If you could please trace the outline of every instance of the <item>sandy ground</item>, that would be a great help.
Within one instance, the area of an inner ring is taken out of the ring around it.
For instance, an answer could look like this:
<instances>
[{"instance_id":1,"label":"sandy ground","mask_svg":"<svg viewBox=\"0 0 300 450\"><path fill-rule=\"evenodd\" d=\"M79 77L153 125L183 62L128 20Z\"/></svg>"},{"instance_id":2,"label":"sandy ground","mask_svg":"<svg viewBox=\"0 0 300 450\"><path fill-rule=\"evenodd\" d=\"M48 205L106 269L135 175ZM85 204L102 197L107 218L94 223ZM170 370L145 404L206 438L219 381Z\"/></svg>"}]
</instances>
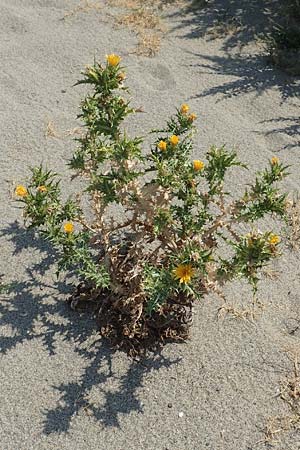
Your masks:
<instances>
[{"instance_id":1,"label":"sandy ground","mask_svg":"<svg viewBox=\"0 0 300 450\"><path fill-rule=\"evenodd\" d=\"M131 131L141 134L160 124L176 106L186 100L199 117L199 131L194 154L202 158L210 143L237 148L240 158L254 170L260 168L274 154L292 166L291 175L283 184L290 191L299 190L299 81L271 67L252 44L239 50L233 38L210 40L202 36L212 20L212 14L182 14L178 8L167 19L169 30L158 55L151 59L133 55L137 37L127 30L114 28L107 9L78 13L63 20L64 15L79 3L73 0L0 0L0 138L1 272L9 280L17 280L15 293L0 301L0 450L250 450L266 448L264 429L269 417L290 415L291 411L278 395L281 380L292 373L293 365L284 351L288 348L300 348L300 273L299 254L286 250L276 266L280 279L261 283L260 299L266 307L254 322L227 317L217 319L220 301L210 296L196 307L191 339L187 344L166 346L162 353L140 362L131 361L123 353L113 353L98 337L92 319L71 312L63 301L69 288L62 282L56 282L45 245L38 239L23 230L19 211L11 197L12 187L28 175L28 167L42 162L64 174L66 160L71 156L74 145L67 133L77 125L75 119L83 89L73 87L83 66L110 52L120 53L126 66L134 104L145 109L130 126ZM300 435L295 432L278 434L278 448L282 450L300 450ZM240 287L232 286L228 292L231 303L246 308L251 298ZM57 137L45 136L48 121L53 123ZM236 188L245 180L240 173L230 184ZM66 195L72 191L70 184L65 184Z\"/></svg>"}]
</instances>

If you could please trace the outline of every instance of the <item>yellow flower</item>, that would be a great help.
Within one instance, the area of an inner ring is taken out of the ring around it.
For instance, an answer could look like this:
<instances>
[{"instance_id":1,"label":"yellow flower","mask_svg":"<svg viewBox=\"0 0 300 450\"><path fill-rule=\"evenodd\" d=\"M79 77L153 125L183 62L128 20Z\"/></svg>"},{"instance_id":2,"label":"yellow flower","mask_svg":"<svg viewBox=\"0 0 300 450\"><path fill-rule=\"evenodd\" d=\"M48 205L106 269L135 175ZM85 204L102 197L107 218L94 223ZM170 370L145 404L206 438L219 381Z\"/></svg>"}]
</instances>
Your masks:
<instances>
[{"instance_id":1,"label":"yellow flower","mask_svg":"<svg viewBox=\"0 0 300 450\"><path fill-rule=\"evenodd\" d=\"M169 139L170 143L174 146L176 146L179 142L179 137L175 135L172 135Z\"/></svg>"},{"instance_id":2,"label":"yellow flower","mask_svg":"<svg viewBox=\"0 0 300 450\"><path fill-rule=\"evenodd\" d=\"M188 117L189 120L193 122L193 121L197 119L197 115L195 113L191 113Z\"/></svg>"},{"instance_id":3,"label":"yellow flower","mask_svg":"<svg viewBox=\"0 0 300 450\"><path fill-rule=\"evenodd\" d=\"M193 277L195 273L195 269L190 265L192 264L184 264L180 265L175 269L173 271L174 276L178 279L179 279L180 283L186 283L190 282L192 275Z\"/></svg>"},{"instance_id":4,"label":"yellow flower","mask_svg":"<svg viewBox=\"0 0 300 450\"><path fill-rule=\"evenodd\" d=\"M182 114L187 114L189 110L189 106L186 104L184 104L182 105L180 110Z\"/></svg>"},{"instance_id":5,"label":"yellow flower","mask_svg":"<svg viewBox=\"0 0 300 450\"><path fill-rule=\"evenodd\" d=\"M48 192L46 191L48 190L46 186L42 185L40 186L39 187L38 185L37 190L42 193Z\"/></svg>"},{"instance_id":6,"label":"yellow flower","mask_svg":"<svg viewBox=\"0 0 300 450\"><path fill-rule=\"evenodd\" d=\"M18 185L15 190L15 194L20 197L24 197L28 195L28 191L27 191L26 187L25 187L22 185Z\"/></svg>"},{"instance_id":7,"label":"yellow flower","mask_svg":"<svg viewBox=\"0 0 300 450\"><path fill-rule=\"evenodd\" d=\"M68 234L73 233L74 229L74 226L72 222L66 222L63 227L64 231L64 232Z\"/></svg>"},{"instance_id":8,"label":"yellow flower","mask_svg":"<svg viewBox=\"0 0 300 450\"><path fill-rule=\"evenodd\" d=\"M271 160L271 164L273 165L277 165L279 162L279 158L277 157L272 157Z\"/></svg>"},{"instance_id":9,"label":"yellow flower","mask_svg":"<svg viewBox=\"0 0 300 450\"><path fill-rule=\"evenodd\" d=\"M277 245L280 241L280 237L278 235L271 233L273 234L270 234L268 241L271 245Z\"/></svg>"},{"instance_id":10,"label":"yellow flower","mask_svg":"<svg viewBox=\"0 0 300 450\"><path fill-rule=\"evenodd\" d=\"M198 160L194 160L193 162L194 170L196 171L200 171L204 168L205 164L202 161Z\"/></svg>"},{"instance_id":11,"label":"yellow flower","mask_svg":"<svg viewBox=\"0 0 300 450\"><path fill-rule=\"evenodd\" d=\"M165 151L167 147L167 143L165 141L161 140L158 144L157 146L161 151Z\"/></svg>"},{"instance_id":12,"label":"yellow flower","mask_svg":"<svg viewBox=\"0 0 300 450\"><path fill-rule=\"evenodd\" d=\"M112 66L116 66L120 63L121 59L120 56L119 56L115 54L109 54L111 55L107 55L106 57L108 64L108 65Z\"/></svg>"}]
</instances>

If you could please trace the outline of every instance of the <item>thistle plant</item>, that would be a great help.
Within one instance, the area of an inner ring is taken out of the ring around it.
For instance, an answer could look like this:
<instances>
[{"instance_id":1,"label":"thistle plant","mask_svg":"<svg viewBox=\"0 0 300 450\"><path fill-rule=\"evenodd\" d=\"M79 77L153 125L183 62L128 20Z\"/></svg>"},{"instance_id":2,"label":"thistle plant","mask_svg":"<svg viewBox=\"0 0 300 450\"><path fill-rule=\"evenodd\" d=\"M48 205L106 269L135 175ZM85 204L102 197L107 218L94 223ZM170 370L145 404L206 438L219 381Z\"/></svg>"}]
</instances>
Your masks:
<instances>
[{"instance_id":1,"label":"thistle plant","mask_svg":"<svg viewBox=\"0 0 300 450\"><path fill-rule=\"evenodd\" d=\"M264 267L279 254L280 238L273 230L259 231L254 223L267 215L285 217L287 195L279 190L278 184L287 174L287 168L274 156L268 165L245 190L241 198L235 198L226 186L226 175L229 168L236 167L246 170L247 166L238 160L236 152L212 146L202 160L191 160L196 116L184 103L167 122L165 127L151 132L152 144L149 150L142 148L143 137L129 137L122 125L127 116L136 114L138 110L130 106L127 89L124 85L126 75L119 56L113 54L108 56L105 64L96 63L86 68L78 84L88 84L92 91L82 100L80 116L84 132L77 140L77 147L69 163L73 177L81 177L85 183L85 189L64 202L61 197L60 180L57 174L40 166L31 170L31 177L26 186L18 185L15 194L23 204L25 223L36 230L54 246L58 256L58 271L71 271L77 274L79 284L70 300L73 309L88 302L92 305L99 320L102 334L109 337L114 344L134 352L141 348L157 346L167 339L185 339L188 335L192 305L210 291L221 292L224 284L238 278L246 278L255 294ZM116 220L113 205L123 208L122 220ZM81 204L86 197L91 210L84 214ZM224 246L228 248L228 257L224 259Z\"/></svg>"}]
</instances>

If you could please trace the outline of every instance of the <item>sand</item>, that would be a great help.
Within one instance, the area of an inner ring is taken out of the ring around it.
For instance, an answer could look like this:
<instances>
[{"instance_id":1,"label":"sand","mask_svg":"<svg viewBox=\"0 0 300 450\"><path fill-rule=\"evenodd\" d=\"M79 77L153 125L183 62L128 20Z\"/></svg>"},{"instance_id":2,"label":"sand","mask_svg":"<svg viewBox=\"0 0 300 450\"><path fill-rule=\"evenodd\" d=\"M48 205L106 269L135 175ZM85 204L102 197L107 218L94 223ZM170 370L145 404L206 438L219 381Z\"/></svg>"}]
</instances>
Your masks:
<instances>
[{"instance_id":1,"label":"sand","mask_svg":"<svg viewBox=\"0 0 300 450\"><path fill-rule=\"evenodd\" d=\"M299 253L284 248L282 257L275 266L280 278L262 282L259 297L265 306L253 321L235 318L227 314L218 319L219 299L209 296L196 306L190 342L168 345L161 352L141 362L131 360L123 353L111 351L99 337L93 319L70 311L64 300L70 287L62 280L57 283L45 243L23 229L21 213L11 195L14 185L27 179L29 167L41 162L66 175L65 164L74 149L71 131L78 125L75 119L84 91L82 87L73 87L84 65L113 52L120 54L126 66L134 105L144 107L145 112L128 125L131 132L141 134L161 124L178 105L187 101L198 116L199 132L196 139L195 155L202 158L211 143L236 148L239 156L253 171L259 169L275 154L291 166L291 175L282 185L291 192L299 190L299 81L270 66L258 48L251 42L240 49L233 37L222 36L212 40L203 34L213 19L214 10L206 14L197 11L186 15L180 7L165 13L169 31L164 38L160 52L153 58L139 57L133 53L137 40L135 34L124 28L114 28L111 16L116 11L105 7L64 16L80 3L74 0L0 0L0 138L1 272L5 280L16 281L15 291L9 296L0 298L0 450L245 450L267 448L264 431L269 417L291 415L291 410L279 396L280 382L293 373L293 364L285 350L292 349L300 350L300 277ZM293 431L276 434L279 450L300 450L300 435ZM232 285L227 292L231 305L247 308L251 298L241 286ZM229 181L234 190L244 181L244 175L239 174ZM67 196L73 190L67 181L63 186Z\"/></svg>"}]
</instances>

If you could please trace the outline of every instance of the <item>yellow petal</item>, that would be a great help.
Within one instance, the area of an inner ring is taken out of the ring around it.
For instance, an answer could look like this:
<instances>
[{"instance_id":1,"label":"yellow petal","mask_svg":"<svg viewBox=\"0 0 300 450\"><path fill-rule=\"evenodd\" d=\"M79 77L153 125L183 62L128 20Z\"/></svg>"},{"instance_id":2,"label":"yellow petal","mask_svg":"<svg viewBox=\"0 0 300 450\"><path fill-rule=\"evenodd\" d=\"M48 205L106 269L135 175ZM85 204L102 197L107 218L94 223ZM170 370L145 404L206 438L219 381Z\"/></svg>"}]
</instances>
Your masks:
<instances>
[{"instance_id":1,"label":"yellow petal","mask_svg":"<svg viewBox=\"0 0 300 450\"><path fill-rule=\"evenodd\" d=\"M158 145L158 147L161 151L165 151L167 147L167 143L164 141L160 141Z\"/></svg>"},{"instance_id":2,"label":"yellow petal","mask_svg":"<svg viewBox=\"0 0 300 450\"><path fill-rule=\"evenodd\" d=\"M186 104L184 104L182 105L180 110L182 114L187 114L189 110L189 106Z\"/></svg>"},{"instance_id":3,"label":"yellow petal","mask_svg":"<svg viewBox=\"0 0 300 450\"><path fill-rule=\"evenodd\" d=\"M107 55L106 57L108 64L108 65L112 66L116 66L120 63L121 59L121 57L115 54L109 54L111 55Z\"/></svg>"},{"instance_id":4,"label":"yellow petal","mask_svg":"<svg viewBox=\"0 0 300 450\"><path fill-rule=\"evenodd\" d=\"M15 190L15 194L20 197L24 197L28 195L28 192L25 186L21 185L18 185Z\"/></svg>"},{"instance_id":5,"label":"yellow petal","mask_svg":"<svg viewBox=\"0 0 300 450\"><path fill-rule=\"evenodd\" d=\"M179 142L179 137L175 135L172 135L169 139L170 143L174 146L176 146Z\"/></svg>"},{"instance_id":6,"label":"yellow petal","mask_svg":"<svg viewBox=\"0 0 300 450\"><path fill-rule=\"evenodd\" d=\"M68 234L73 233L74 229L74 226L72 222L66 222L63 227L64 231L64 232Z\"/></svg>"},{"instance_id":7,"label":"yellow petal","mask_svg":"<svg viewBox=\"0 0 300 450\"><path fill-rule=\"evenodd\" d=\"M192 121L193 121L197 119L197 115L195 113L191 113L188 117L189 120Z\"/></svg>"},{"instance_id":8,"label":"yellow petal","mask_svg":"<svg viewBox=\"0 0 300 450\"><path fill-rule=\"evenodd\" d=\"M198 160L194 160L193 162L194 170L199 171L200 171L204 168L205 164L202 161Z\"/></svg>"}]
</instances>

